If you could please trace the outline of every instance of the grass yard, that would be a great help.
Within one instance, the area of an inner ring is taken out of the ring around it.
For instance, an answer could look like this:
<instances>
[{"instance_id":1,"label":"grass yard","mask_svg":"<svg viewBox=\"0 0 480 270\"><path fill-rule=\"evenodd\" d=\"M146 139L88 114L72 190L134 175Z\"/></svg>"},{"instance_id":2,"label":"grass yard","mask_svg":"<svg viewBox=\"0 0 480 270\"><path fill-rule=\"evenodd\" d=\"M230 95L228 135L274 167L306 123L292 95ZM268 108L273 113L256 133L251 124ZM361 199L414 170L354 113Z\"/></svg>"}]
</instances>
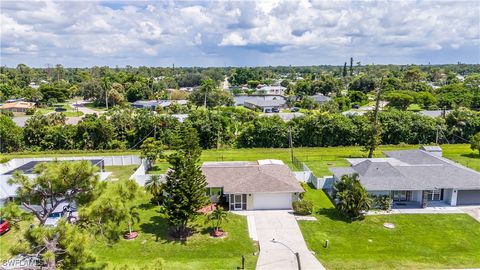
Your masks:
<instances>
[{"instance_id":1,"label":"grass yard","mask_svg":"<svg viewBox=\"0 0 480 270\"><path fill-rule=\"evenodd\" d=\"M112 173L109 177L109 179L114 180L114 179L119 180L127 180L134 172L138 167L137 165L128 165L126 166L105 166L105 171L108 172L112 172Z\"/></svg>"},{"instance_id":2,"label":"grass yard","mask_svg":"<svg viewBox=\"0 0 480 270\"><path fill-rule=\"evenodd\" d=\"M102 242L93 241L92 250L97 258L96 265L107 265L107 269L119 268L128 265L132 269L156 269L160 264L164 267L159 269L235 269L241 266L241 256L245 255L246 269L255 269L257 257L252 254L258 250L249 237L246 218L228 212L229 221L221 226L227 233L227 237L220 239L211 238L209 234L211 224L205 222L206 216L200 216L194 225L196 233L184 242L172 240L168 233L169 228L167 222L158 211L159 207L151 205L146 199L139 209L141 220L139 224L134 225L134 230L141 232L139 237L132 241L122 240L110 247Z\"/></svg>"},{"instance_id":3,"label":"grass yard","mask_svg":"<svg viewBox=\"0 0 480 270\"><path fill-rule=\"evenodd\" d=\"M464 214L381 215L375 216L368 216L363 220L350 223L344 220L338 213L329 199L323 191L308 188L304 199L314 201L316 221L299 221L300 227L309 248L314 251L317 257L327 269L409 269L458 268L480 268L480 224L468 215ZM395 224L396 229L387 229L382 226L386 221ZM328 238L330 247L324 249L323 244Z\"/></svg>"},{"instance_id":4,"label":"grass yard","mask_svg":"<svg viewBox=\"0 0 480 270\"><path fill-rule=\"evenodd\" d=\"M331 147L299 148L294 148L294 154L300 161L305 162L310 169L314 172L317 177L327 176L331 174L327 168L331 167L348 166L347 158L366 157L366 153L358 146L350 146L348 147ZM282 148L259 148L247 149L243 148L241 149L219 149L203 150L201 158L201 162L210 161L253 161L261 159L281 159L293 169L296 170L291 162L290 149ZM52 151L3 154L0 158L29 157L35 157L76 156L80 155L89 156L112 155L139 155L138 151L111 150L101 151L85 151L77 150L75 151ZM452 145L442 145L445 157L453 160L471 168L480 171L480 157L478 153L471 150L469 145L465 144L454 144ZM392 150L419 149L418 145L385 145L379 147L375 153L375 157L383 157L382 151ZM160 160L150 172L151 173L161 174L166 172L169 164L164 160Z\"/></svg>"},{"instance_id":5,"label":"grass yard","mask_svg":"<svg viewBox=\"0 0 480 270\"><path fill-rule=\"evenodd\" d=\"M314 173L318 177L330 175L329 167L335 167L348 166L347 158L367 157L367 153L363 151L361 147L355 146L348 146L350 147L294 148L294 155L301 161L305 163ZM253 161L261 159L278 159L282 160L294 170L296 170L291 162L290 149L280 148L273 149L265 148L255 148L253 149L233 149L211 150L206 150L202 152L201 161ZM473 152L467 144L460 144L456 145L442 145L444 152L444 156L471 168L480 171L480 158L478 154ZM383 157L382 151L394 150L419 149L419 145L399 145L397 146L389 145L379 147L375 153L375 157ZM168 163L163 160L157 163L151 173L164 173L168 167Z\"/></svg>"}]
</instances>

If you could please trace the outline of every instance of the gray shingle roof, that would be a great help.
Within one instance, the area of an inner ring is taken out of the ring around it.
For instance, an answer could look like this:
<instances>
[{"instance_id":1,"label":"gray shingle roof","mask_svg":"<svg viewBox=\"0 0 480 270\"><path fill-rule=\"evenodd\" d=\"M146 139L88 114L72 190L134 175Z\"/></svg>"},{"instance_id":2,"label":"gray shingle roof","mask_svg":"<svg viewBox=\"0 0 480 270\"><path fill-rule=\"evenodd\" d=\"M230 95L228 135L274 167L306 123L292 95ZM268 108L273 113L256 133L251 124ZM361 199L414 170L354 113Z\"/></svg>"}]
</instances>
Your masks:
<instances>
[{"instance_id":1,"label":"gray shingle roof","mask_svg":"<svg viewBox=\"0 0 480 270\"><path fill-rule=\"evenodd\" d=\"M351 167L331 168L330 171L338 178L346 174L350 175L354 173L358 173L362 185L368 190L430 190L442 188L467 189L480 189L480 173L444 158L435 156L427 152L420 150L405 150L401 151L390 151L384 152L390 159L362 159L357 164L354 159L348 160L353 164Z\"/></svg>"},{"instance_id":2,"label":"gray shingle roof","mask_svg":"<svg viewBox=\"0 0 480 270\"><path fill-rule=\"evenodd\" d=\"M221 162L216 163L206 163L202 166L202 170L206 178L208 183L207 187L222 187L225 194L239 193L258 193L281 192L303 192L303 189L287 165L281 164L267 164L261 165L257 162Z\"/></svg>"},{"instance_id":3,"label":"gray shingle roof","mask_svg":"<svg viewBox=\"0 0 480 270\"><path fill-rule=\"evenodd\" d=\"M257 100L245 101L244 104L248 103L259 107L278 107L282 106L286 104L286 101L284 100L278 99L280 100Z\"/></svg>"}]
</instances>

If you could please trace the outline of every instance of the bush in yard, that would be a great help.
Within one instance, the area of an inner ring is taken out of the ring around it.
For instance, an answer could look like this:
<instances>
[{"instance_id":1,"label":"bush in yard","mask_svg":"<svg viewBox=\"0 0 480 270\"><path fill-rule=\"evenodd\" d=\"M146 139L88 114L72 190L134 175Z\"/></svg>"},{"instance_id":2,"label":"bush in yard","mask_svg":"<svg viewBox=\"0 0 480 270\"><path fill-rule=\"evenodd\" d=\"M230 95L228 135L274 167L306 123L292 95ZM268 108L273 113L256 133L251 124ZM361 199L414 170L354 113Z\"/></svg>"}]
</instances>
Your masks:
<instances>
[{"instance_id":1,"label":"bush in yard","mask_svg":"<svg viewBox=\"0 0 480 270\"><path fill-rule=\"evenodd\" d=\"M369 210L372 204L372 200L365 189L361 184L357 174L350 175L343 175L340 181L336 182L334 185L334 197L336 201L336 206L339 211L347 217L353 220L359 218L364 212Z\"/></svg>"},{"instance_id":2,"label":"bush in yard","mask_svg":"<svg viewBox=\"0 0 480 270\"><path fill-rule=\"evenodd\" d=\"M308 215L312 214L313 210L313 204L311 201L307 201L304 200L300 201L296 201L292 203L293 209L295 214L304 215Z\"/></svg>"},{"instance_id":3,"label":"bush in yard","mask_svg":"<svg viewBox=\"0 0 480 270\"><path fill-rule=\"evenodd\" d=\"M373 199L373 208L376 209L384 210L386 211L391 210L392 200L389 196L385 195L380 195L382 196L374 196Z\"/></svg>"}]
</instances>

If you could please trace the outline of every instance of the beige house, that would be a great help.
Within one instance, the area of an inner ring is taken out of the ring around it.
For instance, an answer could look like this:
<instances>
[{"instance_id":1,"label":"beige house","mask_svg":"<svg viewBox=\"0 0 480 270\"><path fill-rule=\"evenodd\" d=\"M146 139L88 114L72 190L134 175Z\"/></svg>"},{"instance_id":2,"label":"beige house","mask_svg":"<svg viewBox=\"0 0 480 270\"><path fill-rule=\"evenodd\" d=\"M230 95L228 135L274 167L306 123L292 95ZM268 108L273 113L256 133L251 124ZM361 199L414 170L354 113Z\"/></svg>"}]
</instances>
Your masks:
<instances>
[{"instance_id":1,"label":"beige house","mask_svg":"<svg viewBox=\"0 0 480 270\"><path fill-rule=\"evenodd\" d=\"M207 181L208 192L212 201L216 201L219 197L224 197L228 203L230 210L252 210L275 209L292 209L292 202L298 200L300 192L305 192L289 167L279 160L259 160L255 162L207 162L203 164L202 169Z\"/></svg>"},{"instance_id":2,"label":"beige house","mask_svg":"<svg viewBox=\"0 0 480 270\"><path fill-rule=\"evenodd\" d=\"M35 104L36 103L31 102L19 101L15 101L17 102L12 102L6 103L1 106L0 105L0 110L7 110L13 112L21 112L25 113L28 109L34 108Z\"/></svg>"}]
</instances>

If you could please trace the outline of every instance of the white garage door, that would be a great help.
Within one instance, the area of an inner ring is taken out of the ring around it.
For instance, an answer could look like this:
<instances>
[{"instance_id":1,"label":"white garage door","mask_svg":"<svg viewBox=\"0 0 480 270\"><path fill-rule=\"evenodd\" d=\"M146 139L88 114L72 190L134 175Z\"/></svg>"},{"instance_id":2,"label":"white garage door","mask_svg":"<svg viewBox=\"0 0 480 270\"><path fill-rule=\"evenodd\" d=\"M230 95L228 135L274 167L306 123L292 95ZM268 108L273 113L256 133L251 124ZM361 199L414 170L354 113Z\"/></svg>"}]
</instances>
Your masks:
<instances>
[{"instance_id":1,"label":"white garage door","mask_svg":"<svg viewBox=\"0 0 480 270\"><path fill-rule=\"evenodd\" d=\"M253 195L253 209L256 210L279 209L292 209L292 193L257 193Z\"/></svg>"}]
</instances>

